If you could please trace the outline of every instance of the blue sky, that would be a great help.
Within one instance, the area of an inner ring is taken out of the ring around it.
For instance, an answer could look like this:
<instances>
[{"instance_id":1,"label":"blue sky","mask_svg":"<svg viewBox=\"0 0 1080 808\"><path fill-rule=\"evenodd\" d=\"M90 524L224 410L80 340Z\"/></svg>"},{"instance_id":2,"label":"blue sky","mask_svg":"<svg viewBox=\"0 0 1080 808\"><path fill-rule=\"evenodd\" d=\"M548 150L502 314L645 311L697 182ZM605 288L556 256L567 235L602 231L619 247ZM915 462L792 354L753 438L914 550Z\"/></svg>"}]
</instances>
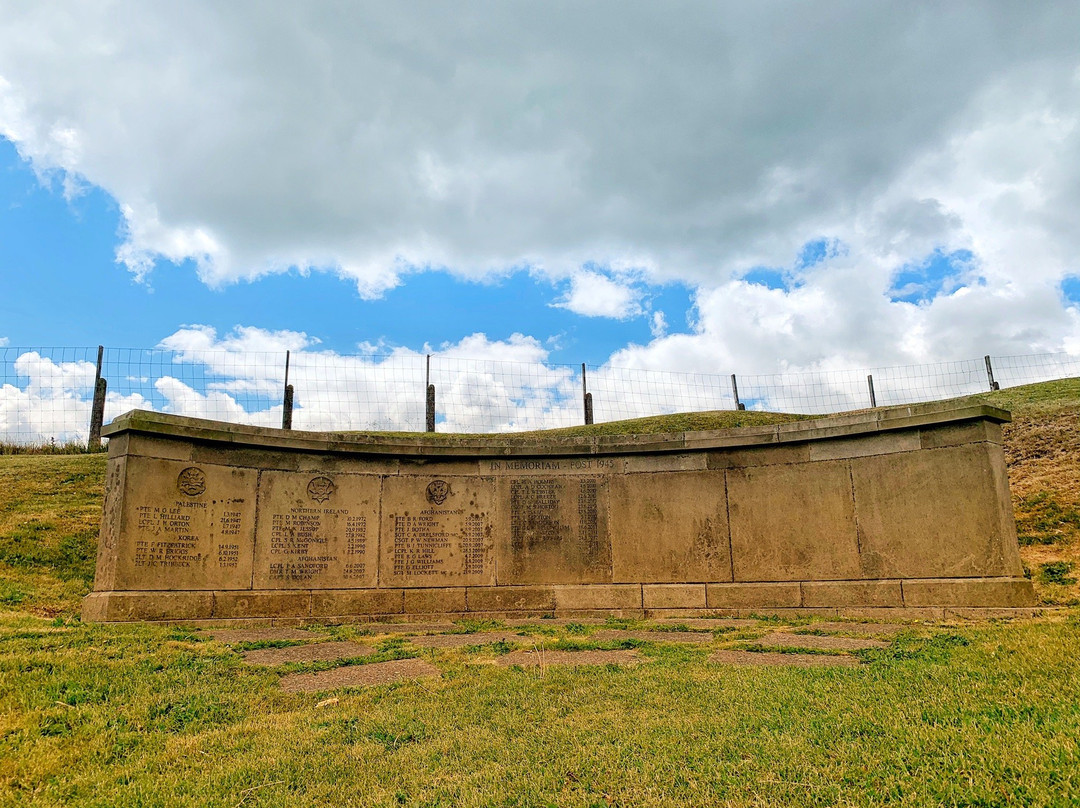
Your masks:
<instances>
[{"instance_id":1,"label":"blue sky","mask_svg":"<svg viewBox=\"0 0 1080 808\"><path fill-rule=\"evenodd\" d=\"M1080 185L1074 179L1080 160L1080 7L1074 2L976 5L688 3L674 16L663 5L617 3L444 6L359 1L345 6L267 0L257 6L212 3L43 6L0 2L0 343L272 350L426 350L469 356L715 375L829 372L1036 353L1080 354Z\"/></svg>"},{"instance_id":2,"label":"blue sky","mask_svg":"<svg viewBox=\"0 0 1080 808\"><path fill-rule=\"evenodd\" d=\"M625 319L584 317L553 305L565 286L520 271L482 282L464 281L440 270L406 275L403 284L375 300L362 299L353 283L327 271L291 272L211 288L198 279L192 262L159 262L150 276L141 282L116 261L116 247L124 225L117 203L101 189L88 186L68 201L57 179L39 178L9 140L0 139L0 261L6 293L0 298L0 328L12 346L78 346L102 344L127 347L152 347L184 324L207 324L223 334L238 326L255 325L265 329L303 331L319 340L322 348L346 354L359 352L361 343L423 350L425 344L436 347L480 330L493 340L505 340L515 333L537 336L550 350L554 363L599 362L628 343L651 341L649 312ZM664 285L642 285L652 311L664 311L674 324L684 326L693 299L684 284Z\"/></svg>"}]
</instances>

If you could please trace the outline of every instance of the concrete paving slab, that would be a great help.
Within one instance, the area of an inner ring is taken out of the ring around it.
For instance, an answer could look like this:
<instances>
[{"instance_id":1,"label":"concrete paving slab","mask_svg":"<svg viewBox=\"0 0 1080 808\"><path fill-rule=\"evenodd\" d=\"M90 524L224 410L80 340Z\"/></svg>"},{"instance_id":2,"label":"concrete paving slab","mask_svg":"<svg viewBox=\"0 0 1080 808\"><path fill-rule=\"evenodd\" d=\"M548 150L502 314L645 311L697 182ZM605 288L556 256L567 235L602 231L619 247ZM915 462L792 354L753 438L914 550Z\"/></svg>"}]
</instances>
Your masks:
<instances>
[{"instance_id":1,"label":"concrete paving slab","mask_svg":"<svg viewBox=\"0 0 1080 808\"><path fill-rule=\"evenodd\" d=\"M373 649L365 645L347 641L335 642L313 643L304 645L279 648L268 648L249 651L243 654L244 662L251 665L266 666L275 666L288 663L300 662L333 661L362 657L373 653Z\"/></svg>"},{"instance_id":2,"label":"concrete paving slab","mask_svg":"<svg viewBox=\"0 0 1080 808\"><path fill-rule=\"evenodd\" d=\"M516 651L499 657L496 662L501 666L543 667L552 666L579 666L615 664L620 665L630 665L640 663L640 659L635 650L619 650L607 651L599 650L565 651L552 650L530 651Z\"/></svg>"},{"instance_id":3,"label":"concrete paving slab","mask_svg":"<svg viewBox=\"0 0 1080 808\"><path fill-rule=\"evenodd\" d=\"M798 635L787 633L777 632L753 641L758 645L765 647L806 648L818 650L841 651L851 651L872 648L883 648L888 646L887 642L866 638L852 638L835 636L809 635Z\"/></svg>"},{"instance_id":4,"label":"concrete paving slab","mask_svg":"<svg viewBox=\"0 0 1080 808\"><path fill-rule=\"evenodd\" d=\"M746 666L818 667L854 667L860 664L856 658L848 656L767 652L755 652L736 650L721 650L709 656L708 661L719 664Z\"/></svg>"},{"instance_id":5,"label":"concrete paving slab","mask_svg":"<svg viewBox=\"0 0 1080 808\"><path fill-rule=\"evenodd\" d=\"M437 677L441 676L441 671L433 665L417 658L359 665L344 666L325 671L314 673L294 674L283 677L280 683L282 690L289 692L317 692L352 687L363 687L409 680Z\"/></svg>"}]
</instances>

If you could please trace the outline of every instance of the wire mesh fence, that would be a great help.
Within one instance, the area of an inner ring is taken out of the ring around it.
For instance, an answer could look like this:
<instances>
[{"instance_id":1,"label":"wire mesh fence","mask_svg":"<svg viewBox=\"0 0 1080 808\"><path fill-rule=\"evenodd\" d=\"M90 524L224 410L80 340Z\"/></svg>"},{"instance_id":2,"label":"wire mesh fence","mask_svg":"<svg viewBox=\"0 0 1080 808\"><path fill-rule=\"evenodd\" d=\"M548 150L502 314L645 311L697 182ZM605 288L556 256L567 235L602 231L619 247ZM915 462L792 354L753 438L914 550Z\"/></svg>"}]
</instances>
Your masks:
<instances>
[{"instance_id":1,"label":"wire mesh fence","mask_svg":"<svg viewBox=\"0 0 1080 808\"><path fill-rule=\"evenodd\" d=\"M252 353L239 351L106 348L101 353L101 377L105 379L104 422L135 408L242 424L279 427L283 424L285 384L293 387L292 428L308 430L424 431L426 418L425 402L428 383L436 389L435 429L444 432L501 432L553 428L584 423L584 391L591 393L596 422L682 412L744 408L814 414L936 400L987 391L994 380L1004 387L1080 376L1080 356L1066 353L999 357L965 360L924 365L737 376L721 375L612 367L474 359L400 351L384 355L346 355L317 351ZM28 348L4 347L0 349L0 443L19 445L85 443L88 439L98 367L97 347Z\"/></svg>"}]
</instances>

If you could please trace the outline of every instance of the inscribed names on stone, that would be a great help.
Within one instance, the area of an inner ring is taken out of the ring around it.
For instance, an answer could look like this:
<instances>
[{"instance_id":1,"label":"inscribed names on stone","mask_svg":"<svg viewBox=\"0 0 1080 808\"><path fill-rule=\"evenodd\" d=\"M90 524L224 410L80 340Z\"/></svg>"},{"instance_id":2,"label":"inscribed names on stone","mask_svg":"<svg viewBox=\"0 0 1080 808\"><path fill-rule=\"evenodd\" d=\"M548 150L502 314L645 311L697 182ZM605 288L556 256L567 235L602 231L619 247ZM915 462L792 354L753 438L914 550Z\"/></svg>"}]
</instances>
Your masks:
<instances>
[{"instance_id":1,"label":"inscribed names on stone","mask_svg":"<svg viewBox=\"0 0 1080 808\"><path fill-rule=\"evenodd\" d=\"M499 583L585 583L611 581L611 548L608 527L608 476L603 473L586 476L567 475L551 476L503 476L498 481L499 502L510 506L499 514Z\"/></svg>"},{"instance_id":2,"label":"inscribed names on stone","mask_svg":"<svg viewBox=\"0 0 1080 808\"><path fill-rule=\"evenodd\" d=\"M494 584L495 575L492 535L493 494L491 481L484 478L433 475L387 477L383 490L382 545L380 563L380 585L410 587L475 586Z\"/></svg>"},{"instance_id":3,"label":"inscribed names on stone","mask_svg":"<svg viewBox=\"0 0 1080 808\"><path fill-rule=\"evenodd\" d=\"M247 585L251 574L256 472L244 469L149 458L130 458L125 472L139 484L126 486L123 503L125 527L117 551L116 587L144 589L228 589Z\"/></svg>"},{"instance_id":4,"label":"inscribed names on stone","mask_svg":"<svg viewBox=\"0 0 1080 808\"><path fill-rule=\"evenodd\" d=\"M380 478L374 475L304 472L263 471L261 475L256 544L254 588L365 588L375 586L377 581L378 525Z\"/></svg>"}]
</instances>

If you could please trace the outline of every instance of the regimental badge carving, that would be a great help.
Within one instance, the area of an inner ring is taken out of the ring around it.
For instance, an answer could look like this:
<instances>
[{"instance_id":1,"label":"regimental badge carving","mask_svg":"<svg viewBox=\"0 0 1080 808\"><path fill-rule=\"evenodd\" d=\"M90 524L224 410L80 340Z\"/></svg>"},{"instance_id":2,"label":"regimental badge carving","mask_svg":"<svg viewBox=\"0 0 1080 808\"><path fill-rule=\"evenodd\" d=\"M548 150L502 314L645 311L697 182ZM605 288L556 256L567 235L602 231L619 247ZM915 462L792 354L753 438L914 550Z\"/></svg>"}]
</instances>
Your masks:
<instances>
[{"instance_id":1,"label":"regimental badge carving","mask_svg":"<svg viewBox=\"0 0 1080 808\"><path fill-rule=\"evenodd\" d=\"M204 472L200 469L196 467L189 467L182 470L178 476L177 483L177 489L184 494L191 497L197 496L203 493L206 488L206 480Z\"/></svg>"},{"instance_id":2,"label":"regimental badge carving","mask_svg":"<svg viewBox=\"0 0 1080 808\"><path fill-rule=\"evenodd\" d=\"M437 506L441 506L446 500L450 492L449 484L443 480L435 480L429 484L426 490L426 496L428 501Z\"/></svg>"},{"instance_id":3,"label":"regimental badge carving","mask_svg":"<svg viewBox=\"0 0 1080 808\"><path fill-rule=\"evenodd\" d=\"M327 502L336 489L336 486L330 478L323 476L316 476L308 483L307 492L310 498L316 502Z\"/></svg>"}]
</instances>

